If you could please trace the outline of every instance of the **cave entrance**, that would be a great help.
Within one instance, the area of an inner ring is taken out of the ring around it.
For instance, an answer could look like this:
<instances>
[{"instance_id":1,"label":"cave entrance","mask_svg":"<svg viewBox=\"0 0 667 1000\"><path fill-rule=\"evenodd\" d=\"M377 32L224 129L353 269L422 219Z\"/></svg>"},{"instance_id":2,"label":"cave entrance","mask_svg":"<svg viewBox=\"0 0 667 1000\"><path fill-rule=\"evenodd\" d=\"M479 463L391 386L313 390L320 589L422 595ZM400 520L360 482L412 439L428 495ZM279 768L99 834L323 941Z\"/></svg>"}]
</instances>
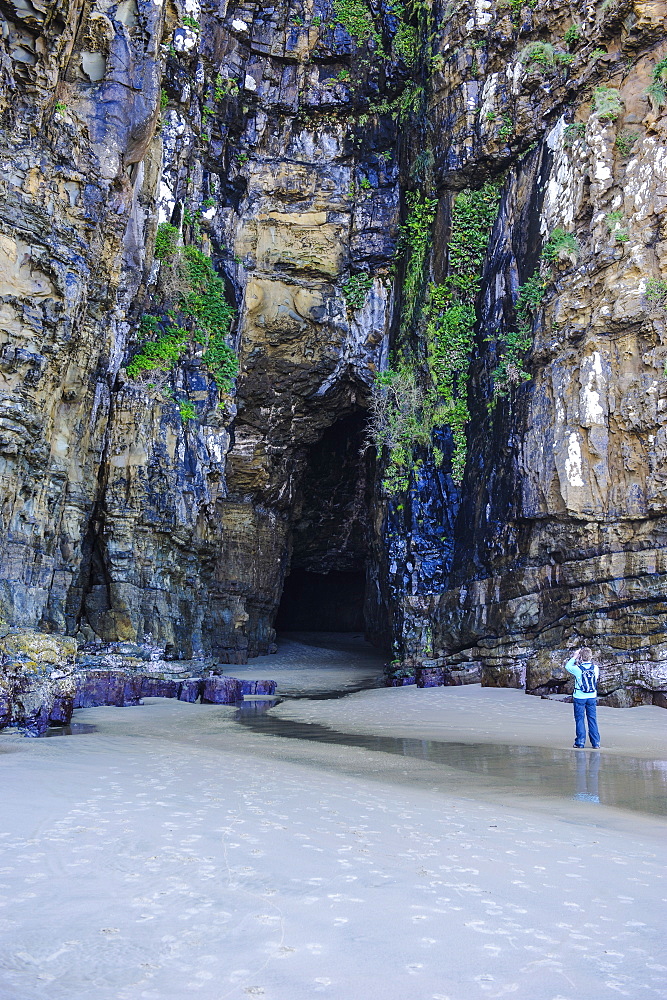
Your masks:
<instances>
[{"instance_id":1,"label":"cave entrance","mask_svg":"<svg viewBox=\"0 0 667 1000\"><path fill-rule=\"evenodd\" d=\"M284 631L363 632L365 627L364 608L366 576L364 572L333 571L326 573L311 572L298 568L292 570L285 582L281 603L276 621L276 630Z\"/></svg>"},{"instance_id":2,"label":"cave entrance","mask_svg":"<svg viewBox=\"0 0 667 1000\"><path fill-rule=\"evenodd\" d=\"M363 632L365 628L366 583L370 546L371 477L369 452L364 447L367 419L366 411L359 411L340 419L325 431L321 439L309 448L303 472L301 494L296 506L292 528L292 558L275 624L279 631Z\"/></svg>"}]
</instances>

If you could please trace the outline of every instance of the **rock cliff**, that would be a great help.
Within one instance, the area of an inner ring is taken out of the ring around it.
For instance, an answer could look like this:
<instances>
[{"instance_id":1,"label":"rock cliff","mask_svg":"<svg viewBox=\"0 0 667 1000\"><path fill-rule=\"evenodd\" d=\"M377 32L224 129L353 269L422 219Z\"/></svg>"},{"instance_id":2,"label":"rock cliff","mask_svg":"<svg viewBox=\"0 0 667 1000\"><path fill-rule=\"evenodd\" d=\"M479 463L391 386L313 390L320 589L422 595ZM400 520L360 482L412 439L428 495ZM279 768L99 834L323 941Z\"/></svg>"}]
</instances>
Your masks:
<instances>
[{"instance_id":1,"label":"rock cliff","mask_svg":"<svg viewBox=\"0 0 667 1000\"><path fill-rule=\"evenodd\" d=\"M410 662L424 662L424 646L430 646L429 668L480 664L483 683L522 686L537 694L566 689L560 665L567 650L585 643L594 647L605 664L601 689L609 704L665 704L665 651L664 476L660 459L665 417L666 224L666 154L664 4L612 3L586 5L585 16L568 4L510 4L498 19L498 5L478 4L457 38L447 31L445 46L461 45L433 82L433 116L455 123L456 140L434 165L441 184L454 186L505 167L499 211L489 239L478 301L477 345L469 381L468 455L444 586L429 586L429 570L405 589L404 614ZM530 339L523 379L499 398L496 386L516 328ZM417 491L417 518L426 493L426 517L433 493Z\"/></svg>"},{"instance_id":2,"label":"rock cliff","mask_svg":"<svg viewBox=\"0 0 667 1000\"><path fill-rule=\"evenodd\" d=\"M87 655L112 642L161 649L167 658L210 658L232 664L272 649L275 627L361 628L392 651L394 676L441 683L467 676L547 694L567 690L559 666L565 651L586 640L605 660L603 691L613 704L667 703L665 496L667 251L666 3L615 0L581 6L559 0L398 3L394 0L279 0L268 6L219 0L0 0L0 184L0 499L0 610L12 627L74 638Z\"/></svg>"}]
</instances>

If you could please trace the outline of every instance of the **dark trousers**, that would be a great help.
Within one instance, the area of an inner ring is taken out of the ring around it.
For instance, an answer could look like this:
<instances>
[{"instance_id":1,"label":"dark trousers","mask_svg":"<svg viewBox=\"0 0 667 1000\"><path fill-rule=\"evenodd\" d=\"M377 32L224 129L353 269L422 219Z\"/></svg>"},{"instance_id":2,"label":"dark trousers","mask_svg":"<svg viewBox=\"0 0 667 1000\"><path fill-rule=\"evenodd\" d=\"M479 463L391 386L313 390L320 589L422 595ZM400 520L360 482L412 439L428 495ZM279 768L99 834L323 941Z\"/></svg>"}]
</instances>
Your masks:
<instances>
[{"instance_id":1,"label":"dark trousers","mask_svg":"<svg viewBox=\"0 0 667 1000\"><path fill-rule=\"evenodd\" d=\"M575 744L580 747L584 747L586 740L586 722L588 726L588 733L591 745L594 747L600 746L600 735L597 723L596 708L597 702L596 698L574 698L573 700L576 731Z\"/></svg>"}]
</instances>

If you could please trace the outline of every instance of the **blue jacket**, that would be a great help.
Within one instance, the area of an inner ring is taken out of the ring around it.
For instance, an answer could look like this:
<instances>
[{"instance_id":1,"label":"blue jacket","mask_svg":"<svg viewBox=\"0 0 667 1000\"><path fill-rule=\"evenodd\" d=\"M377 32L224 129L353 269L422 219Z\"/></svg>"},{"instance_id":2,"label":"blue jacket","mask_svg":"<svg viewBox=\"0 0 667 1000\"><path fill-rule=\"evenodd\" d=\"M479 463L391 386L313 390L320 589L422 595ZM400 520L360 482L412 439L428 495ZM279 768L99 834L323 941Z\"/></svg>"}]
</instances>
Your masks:
<instances>
[{"instance_id":1,"label":"blue jacket","mask_svg":"<svg viewBox=\"0 0 667 1000\"><path fill-rule=\"evenodd\" d=\"M593 699L597 697L597 693L588 693L583 691L580 686L582 674L581 668L576 663L576 656L572 656L565 664L565 669L575 677L575 684L573 697L579 699ZM594 667L594 674L596 685L599 677L599 668L596 664ZM590 666L590 664L584 664L584 666Z\"/></svg>"}]
</instances>

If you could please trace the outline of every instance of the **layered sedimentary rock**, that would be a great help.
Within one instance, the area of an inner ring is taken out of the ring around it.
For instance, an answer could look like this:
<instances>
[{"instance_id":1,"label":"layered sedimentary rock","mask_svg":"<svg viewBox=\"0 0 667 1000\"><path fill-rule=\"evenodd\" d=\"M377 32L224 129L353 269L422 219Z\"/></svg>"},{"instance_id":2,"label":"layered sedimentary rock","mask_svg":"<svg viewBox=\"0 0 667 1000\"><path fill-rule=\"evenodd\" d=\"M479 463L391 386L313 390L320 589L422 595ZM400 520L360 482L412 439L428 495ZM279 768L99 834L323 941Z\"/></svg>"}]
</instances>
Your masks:
<instances>
[{"instance_id":1,"label":"layered sedimentary rock","mask_svg":"<svg viewBox=\"0 0 667 1000\"><path fill-rule=\"evenodd\" d=\"M80 617L80 595L88 532L99 495L99 477L115 377L122 357L127 311L140 278L136 266L145 256L144 241L132 243L131 219L146 215L141 193L160 90L159 44L164 24L161 7L146 2L140 26L131 3L119 4L114 21L108 15L112 4L3 3L2 133L0 140L2 168L0 262L2 306L2 397L0 423L2 515L2 606L6 617L14 623L66 632Z\"/></svg>"},{"instance_id":2,"label":"layered sedimentary rock","mask_svg":"<svg viewBox=\"0 0 667 1000\"><path fill-rule=\"evenodd\" d=\"M483 683L523 686L537 694L566 689L561 663L572 646L591 644L604 664L600 691L613 704L664 703L665 673L665 495L662 456L667 400L664 293L667 238L666 108L648 96L656 65L667 55L663 34L665 4L591 4L580 24L581 39L566 69L515 58L522 37L548 38L556 46L571 20L570 5L537 5L512 24L510 16L489 22L490 4L465 26L469 39L490 38L482 81L447 85L441 108L459 104L477 88L475 126L468 147L455 146L441 166L445 183L513 154L499 215L490 240L479 309L479 348L471 382L472 419L468 430L469 455L446 588L436 590L421 580L404 605L416 663L423 662L423 623L431 630L429 655L445 666L481 664ZM528 371L532 380L493 406L491 374L504 331L517 321L511 310L519 288L539 266L545 285L535 323ZM578 248L561 251L553 266L540 265L540 252L558 228L574 235ZM512 122L504 145L498 142L498 122ZM591 85L617 101L611 114ZM538 147L517 157L536 138Z\"/></svg>"},{"instance_id":3,"label":"layered sedimentary rock","mask_svg":"<svg viewBox=\"0 0 667 1000\"><path fill-rule=\"evenodd\" d=\"M354 45L342 28L302 27L287 3L272 9L194 4L99 3L2 7L7 19L5 166L5 368L12 373L4 401L2 606L8 620L95 640L161 643L178 656L212 653L224 661L242 661L272 647L272 626L289 562L290 532L309 448L330 425L360 409L387 345L389 289L377 276L363 309L350 309L340 287L353 267L385 265L391 256L399 200L393 129L373 122L356 148L349 120L350 90L337 79ZM242 369L235 398L224 406L195 353L174 374L171 392L195 406L196 420L184 421L175 402L126 378L123 366L137 349L137 324L156 283L152 249L158 220L179 224L185 239L199 240L227 281L230 300L240 309L234 336Z\"/></svg>"},{"instance_id":4,"label":"layered sedimentary rock","mask_svg":"<svg viewBox=\"0 0 667 1000\"><path fill-rule=\"evenodd\" d=\"M557 0L433 3L428 11L359 1L356 22L345 5L280 1L273 6L209 2L3 0L1 49L0 342L0 610L11 626L74 637L88 649L120 642L159 648L169 657L234 662L271 650L282 591L279 623L361 626L422 683L476 678L542 693L566 691L559 665L566 650L586 641L605 659L602 689L616 704L665 700L665 479L667 244L667 101L659 97L666 3L623 0L579 6ZM406 268L394 258L409 191L433 198L435 217L424 258L422 291L451 274L450 239L456 192L497 181L499 206L481 275L468 397L467 453L462 483L451 473L452 439L445 421L413 447L403 495L382 491L388 456L369 449L365 422L376 373L387 367L390 347L421 363L428 355L426 323L405 329ZM168 284L167 264L153 253L158 222L210 257L237 315L229 337L241 364L233 394L222 396L196 344L159 385L129 376L127 366L141 348L142 322ZM494 375L516 328L518 290L536 273L543 285L523 363L529 377L494 402ZM572 238L546 262L543 249L559 229Z\"/></svg>"}]
</instances>

